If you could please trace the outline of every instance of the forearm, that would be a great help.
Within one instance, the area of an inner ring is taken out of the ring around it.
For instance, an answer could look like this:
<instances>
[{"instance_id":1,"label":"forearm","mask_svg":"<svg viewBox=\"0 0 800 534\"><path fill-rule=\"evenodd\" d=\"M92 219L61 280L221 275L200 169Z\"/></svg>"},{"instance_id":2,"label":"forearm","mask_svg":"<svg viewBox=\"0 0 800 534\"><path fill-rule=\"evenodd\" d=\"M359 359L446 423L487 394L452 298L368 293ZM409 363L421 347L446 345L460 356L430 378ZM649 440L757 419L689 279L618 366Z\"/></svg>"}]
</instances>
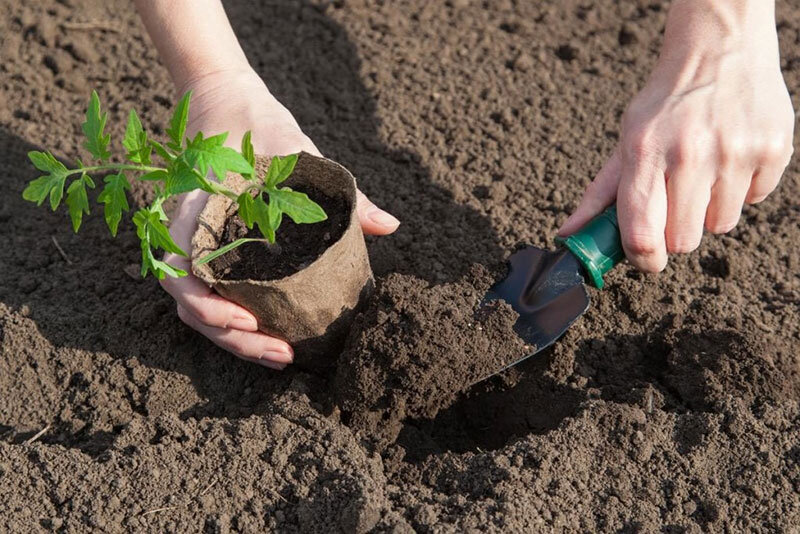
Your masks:
<instances>
[{"instance_id":1,"label":"forearm","mask_svg":"<svg viewBox=\"0 0 800 534\"><path fill-rule=\"evenodd\" d=\"M159 51L161 57L179 90L189 86L194 79L213 73L248 68L248 63L244 53L234 33L220 0L135 0L136 7L151 38Z\"/></svg>"}]
</instances>

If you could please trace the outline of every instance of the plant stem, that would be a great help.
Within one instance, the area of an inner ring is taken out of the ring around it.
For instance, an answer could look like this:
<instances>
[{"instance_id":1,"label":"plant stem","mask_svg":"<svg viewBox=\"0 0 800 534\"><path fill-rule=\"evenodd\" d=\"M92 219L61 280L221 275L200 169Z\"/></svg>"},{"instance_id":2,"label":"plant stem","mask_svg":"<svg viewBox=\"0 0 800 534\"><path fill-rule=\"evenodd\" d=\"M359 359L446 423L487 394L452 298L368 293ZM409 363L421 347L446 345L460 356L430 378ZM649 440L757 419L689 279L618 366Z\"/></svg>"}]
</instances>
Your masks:
<instances>
[{"instance_id":1,"label":"plant stem","mask_svg":"<svg viewBox=\"0 0 800 534\"><path fill-rule=\"evenodd\" d=\"M71 175L83 172L94 172L112 170L122 171L124 170L144 172L150 172L161 171L168 172L167 168L142 165L128 164L107 164L103 165L89 166L76 169L69 170L67 175ZM203 180L208 182L215 193L224 195L234 201L239 197L235 192L218 182L204 178L196 169L192 169L195 175Z\"/></svg>"}]
</instances>

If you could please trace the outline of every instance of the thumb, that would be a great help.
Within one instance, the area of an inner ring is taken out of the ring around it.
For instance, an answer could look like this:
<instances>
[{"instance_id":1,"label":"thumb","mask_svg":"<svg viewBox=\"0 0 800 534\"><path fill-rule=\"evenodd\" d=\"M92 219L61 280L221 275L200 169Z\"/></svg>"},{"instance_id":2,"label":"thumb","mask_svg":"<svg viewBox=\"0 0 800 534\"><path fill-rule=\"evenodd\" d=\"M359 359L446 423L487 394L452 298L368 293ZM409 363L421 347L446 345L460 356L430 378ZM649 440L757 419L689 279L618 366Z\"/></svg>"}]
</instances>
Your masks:
<instances>
[{"instance_id":1,"label":"thumb","mask_svg":"<svg viewBox=\"0 0 800 534\"><path fill-rule=\"evenodd\" d=\"M393 233L399 225L400 221L390 214L384 211L371 202L359 189L357 192L357 211L361 224L363 232L368 235L385 235Z\"/></svg>"},{"instance_id":2,"label":"thumb","mask_svg":"<svg viewBox=\"0 0 800 534\"><path fill-rule=\"evenodd\" d=\"M587 186L579 206L571 216L565 221L557 232L559 236L565 237L578 231L603 210L615 201L621 174L621 160L617 149L608 160L592 182Z\"/></svg>"}]
</instances>

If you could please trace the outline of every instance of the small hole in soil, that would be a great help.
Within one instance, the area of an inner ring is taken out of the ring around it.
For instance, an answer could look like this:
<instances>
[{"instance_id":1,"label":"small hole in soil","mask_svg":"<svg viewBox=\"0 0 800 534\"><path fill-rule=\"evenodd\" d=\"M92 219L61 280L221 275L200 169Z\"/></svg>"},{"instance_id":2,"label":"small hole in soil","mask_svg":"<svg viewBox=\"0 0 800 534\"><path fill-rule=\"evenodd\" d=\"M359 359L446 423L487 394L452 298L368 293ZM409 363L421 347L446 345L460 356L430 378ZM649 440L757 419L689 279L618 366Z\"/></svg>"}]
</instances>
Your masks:
<instances>
[{"instance_id":1,"label":"small hole in soil","mask_svg":"<svg viewBox=\"0 0 800 534\"><path fill-rule=\"evenodd\" d=\"M406 422L396 442L405 450L405 461L418 462L431 455L450 451L458 453L493 450L499 449L529 434L543 434L558 427L563 419L575 416L585 395L582 391L557 383L537 368L522 376L517 384L510 387L502 384L501 379L493 379L477 385L459 401L448 409L441 412L433 419L410 420Z\"/></svg>"}]
</instances>

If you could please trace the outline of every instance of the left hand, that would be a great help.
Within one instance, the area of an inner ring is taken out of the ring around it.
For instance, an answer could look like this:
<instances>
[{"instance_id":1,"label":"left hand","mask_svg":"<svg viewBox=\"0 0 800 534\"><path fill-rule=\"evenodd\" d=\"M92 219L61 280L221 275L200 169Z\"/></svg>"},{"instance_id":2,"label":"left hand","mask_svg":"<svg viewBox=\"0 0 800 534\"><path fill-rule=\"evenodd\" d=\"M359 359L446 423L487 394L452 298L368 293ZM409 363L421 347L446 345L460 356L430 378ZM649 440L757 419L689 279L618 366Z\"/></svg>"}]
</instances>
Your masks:
<instances>
[{"instance_id":1,"label":"left hand","mask_svg":"<svg viewBox=\"0 0 800 534\"><path fill-rule=\"evenodd\" d=\"M259 76L249 68L240 70L216 72L198 79L192 80L182 88L182 92L191 89L190 116L186 134L193 136L198 130L209 136L225 131L229 132L226 144L237 149L246 130L251 130L255 152L266 156L285 155L302 151L320 155L315 145L300 129L291 113L272 96ZM219 295L191 272L190 259L173 254L166 254L165 261L190 273L184 278L164 278L160 284L176 301L178 315L182 321L208 338L220 347L245 360L280 371L293 360L293 349L284 341L267 335L258 330L256 319L249 311ZM208 195L200 190L185 194L170 224L170 232L176 244L186 251L191 251L191 239L197 227L197 217L205 205ZM383 235L393 233L400 223L396 219L373 204L359 190L357 200L357 210L364 234Z\"/></svg>"},{"instance_id":2,"label":"left hand","mask_svg":"<svg viewBox=\"0 0 800 534\"><path fill-rule=\"evenodd\" d=\"M558 231L562 237L574 233L616 199L622 241L628 261L643 271L657 272L665 268L668 253L688 253L699 246L704 228L713 233L726 233L737 225L743 204L761 202L777 185L791 157L795 114L780 68L773 6L762 0L675 0L669 14L661 56L646 86L633 100L623 118L619 146L587 189L579 206Z\"/></svg>"}]
</instances>

